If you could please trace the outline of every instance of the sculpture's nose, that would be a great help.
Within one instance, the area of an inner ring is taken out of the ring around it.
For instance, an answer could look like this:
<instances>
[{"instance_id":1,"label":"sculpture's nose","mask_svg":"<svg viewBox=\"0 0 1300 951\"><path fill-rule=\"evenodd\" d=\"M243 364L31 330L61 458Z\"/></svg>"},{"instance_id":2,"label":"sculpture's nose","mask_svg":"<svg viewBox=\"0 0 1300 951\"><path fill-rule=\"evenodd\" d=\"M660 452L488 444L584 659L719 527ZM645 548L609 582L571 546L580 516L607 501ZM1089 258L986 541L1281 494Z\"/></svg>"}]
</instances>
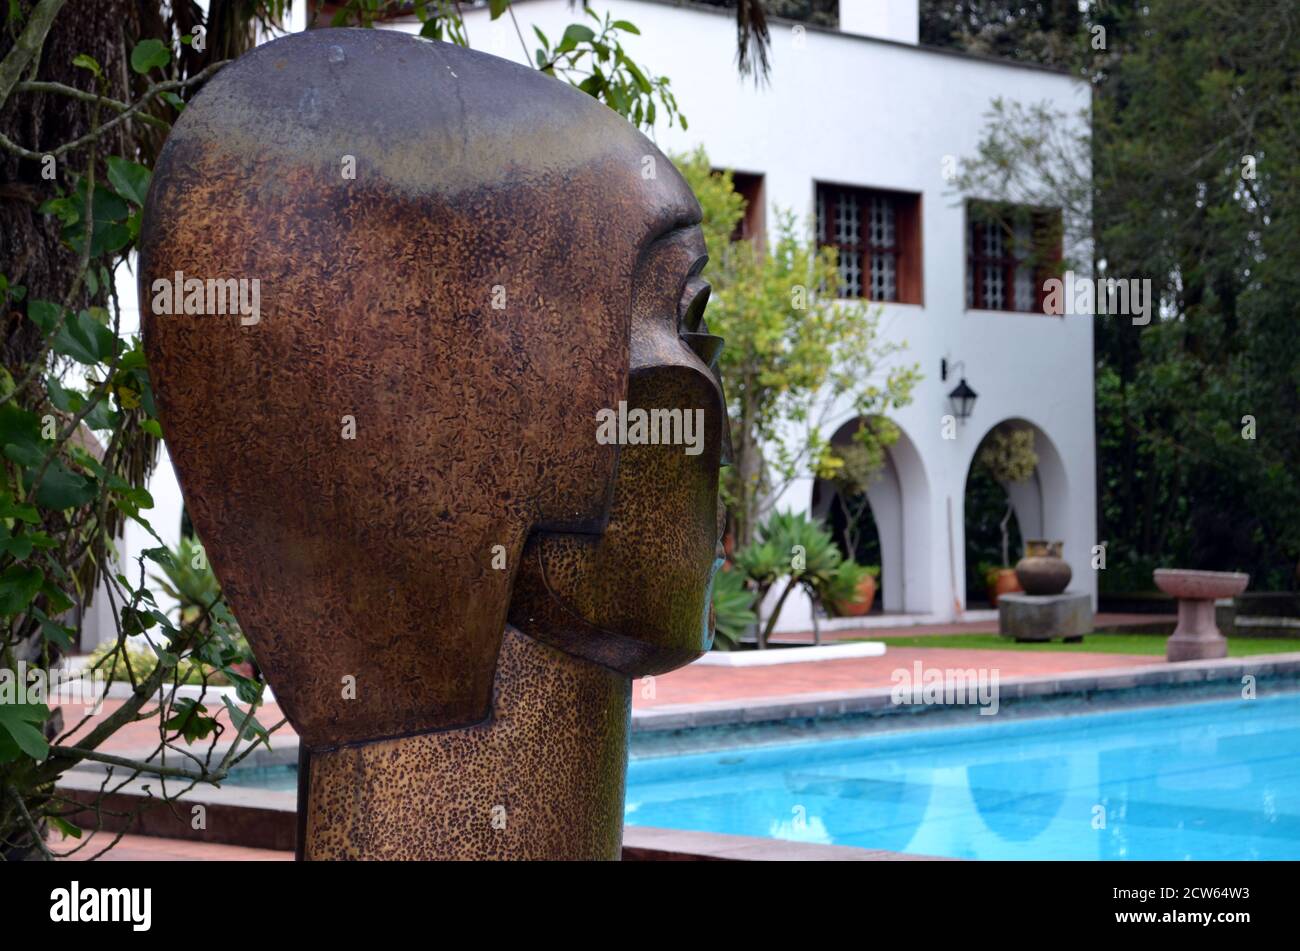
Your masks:
<instances>
[{"instance_id":1,"label":"sculpture's nose","mask_svg":"<svg viewBox=\"0 0 1300 951\"><path fill-rule=\"evenodd\" d=\"M729 421L729 417L725 411L725 398L724 401L724 413L722 423L722 442L720 458L720 466L729 466L733 465L733 451ZM721 387L721 380L719 384Z\"/></svg>"},{"instance_id":2,"label":"sculpture's nose","mask_svg":"<svg viewBox=\"0 0 1300 951\"><path fill-rule=\"evenodd\" d=\"M721 337L704 332L684 332L679 335L690 348L710 370L716 371L718 359L724 346L724 341Z\"/></svg>"}]
</instances>

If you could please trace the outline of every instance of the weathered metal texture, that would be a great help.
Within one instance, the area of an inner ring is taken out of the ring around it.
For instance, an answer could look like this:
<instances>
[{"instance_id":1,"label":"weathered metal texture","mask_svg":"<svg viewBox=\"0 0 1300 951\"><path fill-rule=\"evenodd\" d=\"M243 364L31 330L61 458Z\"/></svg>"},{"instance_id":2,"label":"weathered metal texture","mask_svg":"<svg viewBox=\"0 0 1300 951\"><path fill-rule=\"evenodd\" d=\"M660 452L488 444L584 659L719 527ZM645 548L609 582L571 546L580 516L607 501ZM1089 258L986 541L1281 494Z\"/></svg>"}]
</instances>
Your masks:
<instances>
[{"instance_id":1,"label":"weathered metal texture","mask_svg":"<svg viewBox=\"0 0 1300 951\"><path fill-rule=\"evenodd\" d=\"M689 661L709 645L708 592L717 541L716 479L725 418L708 340L682 311L692 296L704 252L697 202L670 162L622 118L564 84L497 58L388 31L324 30L292 35L259 48L222 71L183 113L157 164L142 233L140 280L144 334L164 430L195 528L286 714L312 754L313 791L323 750L491 722L501 645L508 618L531 638L580 657L592 675L656 673ZM622 401L705 412L705 442L698 456L678 445L620 446L597 442L597 413ZM186 278L260 280L260 317L155 313L156 280L173 281L178 271ZM515 772L527 758L492 759L500 744L465 742L455 767ZM449 769L447 755L420 757L420 768ZM443 855L445 840L428 840L421 857Z\"/></svg>"},{"instance_id":2,"label":"weathered metal texture","mask_svg":"<svg viewBox=\"0 0 1300 951\"><path fill-rule=\"evenodd\" d=\"M629 680L619 674L585 662L507 628L502 647L492 721L467 728L377 742L311 756L303 858L308 859L481 859L505 856L515 859L618 859L620 849L630 703Z\"/></svg>"}]
</instances>

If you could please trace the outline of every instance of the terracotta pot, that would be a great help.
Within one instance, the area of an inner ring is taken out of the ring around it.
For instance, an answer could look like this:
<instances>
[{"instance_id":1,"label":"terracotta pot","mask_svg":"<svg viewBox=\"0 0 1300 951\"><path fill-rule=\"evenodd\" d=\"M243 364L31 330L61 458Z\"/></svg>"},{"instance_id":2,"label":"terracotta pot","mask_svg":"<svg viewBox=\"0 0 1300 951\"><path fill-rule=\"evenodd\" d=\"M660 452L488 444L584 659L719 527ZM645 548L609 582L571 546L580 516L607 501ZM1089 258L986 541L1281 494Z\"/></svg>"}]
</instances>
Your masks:
<instances>
[{"instance_id":1,"label":"terracotta pot","mask_svg":"<svg viewBox=\"0 0 1300 951\"><path fill-rule=\"evenodd\" d=\"M992 607L996 607L1000 595L1019 592L1023 590L1017 578L1015 570L1011 568L1001 568L991 575L992 580L986 579L988 598Z\"/></svg>"},{"instance_id":2,"label":"terracotta pot","mask_svg":"<svg viewBox=\"0 0 1300 951\"><path fill-rule=\"evenodd\" d=\"M856 601L846 602L840 601L835 603L835 611L839 616L858 617L868 614L872 608L877 589L876 579L870 574L864 576L857 586L857 597Z\"/></svg>"},{"instance_id":3,"label":"terracotta pot","mask_svg":"<svg viewBox=\"0 0 1300 951\"><path fill-rule=\"evenodd\" d=\"M1063 542L1052 542L1036 539L1026 541L1026 555L1016 565L1015 574L1024 592L1033 595L1054 595L1065 591L1072 577L1072 568L1061 557Z\"/></svg>"}]
</instances>

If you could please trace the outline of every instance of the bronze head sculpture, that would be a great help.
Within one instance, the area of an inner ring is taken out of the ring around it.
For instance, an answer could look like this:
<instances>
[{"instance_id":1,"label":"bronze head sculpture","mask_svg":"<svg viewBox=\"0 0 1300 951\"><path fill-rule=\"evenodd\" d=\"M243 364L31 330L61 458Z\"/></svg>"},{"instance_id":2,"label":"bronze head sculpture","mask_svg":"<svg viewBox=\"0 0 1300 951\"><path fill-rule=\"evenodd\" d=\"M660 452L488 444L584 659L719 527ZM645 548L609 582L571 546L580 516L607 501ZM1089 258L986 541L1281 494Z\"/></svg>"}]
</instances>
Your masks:
<instances>
[{"instance_id":1,"label":"bronze head sculpture","mask_svg":"<svg viewBox=\"0 0 1300 951\"><path fill-rule=\"evenodd\" d=\"M620 848L631 678L667 671L695 659L711 642L709 595L720 530L716 492L727 418L713 365L721 342L703 327L705 253L697 201L670 162L623 118L566 84L495 57L383 30L322 30L288 36L255 50L220 72L183 113L157 163L142 231L140 279L145 340L163 425L194 527L285 713L301 737L300 854L307 858L614 858ZM622 419L641 409L660 430L639 440ZM618 412L618 439L597 431Z\"/></svg>"}]
</instances>

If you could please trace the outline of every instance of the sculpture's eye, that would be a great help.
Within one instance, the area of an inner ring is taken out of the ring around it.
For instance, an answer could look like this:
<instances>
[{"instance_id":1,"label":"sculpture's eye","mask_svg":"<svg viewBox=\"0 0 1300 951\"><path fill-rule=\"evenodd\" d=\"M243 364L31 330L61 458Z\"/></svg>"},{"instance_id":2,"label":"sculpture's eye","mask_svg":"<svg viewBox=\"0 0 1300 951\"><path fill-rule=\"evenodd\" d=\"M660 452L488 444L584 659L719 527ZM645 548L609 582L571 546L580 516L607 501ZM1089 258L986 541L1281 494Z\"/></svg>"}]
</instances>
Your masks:
<instances>
[{"instance_id":1,"label":"sculpture's eye","mask_svg":"<svg viewBox=\"0 0 1300 951\"><path fill-rule=\"evenodd\" d=\"M687 281L681 297L678 309L678 333L692 334L708 330L703 326L703 317L711 292L711 287L708 282L696 276L691 276Z\"/></svg>"}]
</instances>

